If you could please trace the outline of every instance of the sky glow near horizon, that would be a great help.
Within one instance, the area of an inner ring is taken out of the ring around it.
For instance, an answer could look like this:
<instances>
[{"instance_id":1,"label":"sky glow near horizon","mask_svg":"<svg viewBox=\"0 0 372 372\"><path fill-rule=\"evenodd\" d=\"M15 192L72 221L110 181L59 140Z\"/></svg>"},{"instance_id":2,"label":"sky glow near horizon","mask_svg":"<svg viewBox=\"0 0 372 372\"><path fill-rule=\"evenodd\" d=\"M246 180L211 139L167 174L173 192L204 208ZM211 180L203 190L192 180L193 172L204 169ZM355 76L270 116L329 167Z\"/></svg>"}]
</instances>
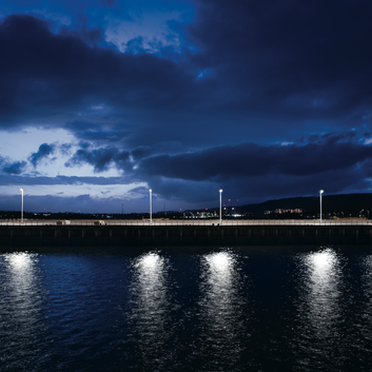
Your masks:
<instances>
[{"instance_id":1,"label":"sky glow near horizon","mask_svg":"<svg viewBox=\"0 0 372 372\"><path fill-rule=\"evenodd\" d=\"M217 207L219 202L219 189L223 189L224 205L229 200L239 200L239 205L286 197L315 196L321 188L328 194L370 192L372 176L372 55L367 47L372 40L372 4L367 0L316 1L306 4L273 0L263 3L239 0L154 0L127 1L111 0L78 1L57 0L52 2L3 0L0 16L0 210L19 210L21 186L25 191L24 211L128 213L148 211L148 189L153 189L155 211Z\"/></svg>"}]
</instances>

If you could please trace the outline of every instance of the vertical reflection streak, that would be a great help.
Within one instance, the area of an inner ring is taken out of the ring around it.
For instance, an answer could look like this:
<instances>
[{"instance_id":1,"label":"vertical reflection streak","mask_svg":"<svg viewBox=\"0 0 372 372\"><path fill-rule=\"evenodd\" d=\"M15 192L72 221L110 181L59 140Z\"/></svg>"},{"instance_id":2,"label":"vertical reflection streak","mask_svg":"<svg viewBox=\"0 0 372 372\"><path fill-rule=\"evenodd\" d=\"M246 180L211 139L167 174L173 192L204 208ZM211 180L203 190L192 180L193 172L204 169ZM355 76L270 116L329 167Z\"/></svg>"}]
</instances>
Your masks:
<instances>
[{"instance_id":1,"label":"vertical reflection streak","mask_svg":"<svg viewBox=\"0 0 372 372\"><path fill-rule=\"evenodd\" d=\"M372 347L366 345L372 345L372 335L370 326L372 323L372 256L368 255L362 259L362 269L361 282L364 294L363 308L362 313L360 317L360 324L359 328L362 334L362 338L366 344L365 349L366 350L372 351Z\"/></svg>"},{"instance_id":2,"label":"vertical reflection streak","mask_svg":"<svg viewBox=\"0 0 372 372\"><path fill-rule=\"evenodd\" d=\"M213 318L214 322L212 323L214 328L218 330L226 329L226 323L231 315L233 295L234 288L233 287L233 258L224 252L220 253L209 255L205 258L207 267L207 280L206 284L208 289L206 295L206 309L209 316Z\"/></svg>"},{"instance_id":3,"label":"vertical reflection streak","mask_svg":"<svg viewBox=\"0 0 372 372\"><path fill-rule=\"evenodd\" d=\"M240 288L241 284L236 269L236 263L233 255L226 252L220 252L207 255L203 257L202 271L201 330L201 338L202 342L200 355L213 355L214 359L209 359L206 363L205 368L212 370L237 370L243 347L240 343L242 326L243 304L243 299L240 292Z\"/></svg>"},{"instance_id":4,"label":"vertical reflection streak","mask_svg":"<svg viewBox=\"0 0 372 372\"><path fill-rule=\"evenodd\" d=\"M307 254L300 259L299 271L302 278L302 285L298 313L300 325L296 343L299 348L298 362L303 371L326 370L336 370L344 368L343 364L346 358L347 348L340 336L343 332L344 322L343 292L345 286L342 267L340 258L333 249L328 248L321 251Z\"/></svg>"},{"instance_id":5,"label":"vertical reflection streak","mask_svg":"<svg viewBox=\"0 0 372 372\"><path fill-rule=\"evenodd\" d=\"M0 291L0 305L1 309L0 326L0 331L2 335L2 339L0 345L3 351L3 356L8 359L9 364L17 368L21 367L27 369L33 365L33 358L36 358L35 348L38 348L37 343L39 336L46 331L41 313L42 303L44 296L43 287L40 282L40 276L37 268L38 258L36 254L20 253L13 253L2 256L4 257L1 273L3 285Z\"/></svg>"},{"instance_id":6,"label":"vertical reflection streak","mask_svg":"<svg viewBox=\"0 0 372 372\"><path fill-rule=\"evenodd\" d=\"M132 289L133 300L132 313L132 318L134 326L134 330L138 344L138 354L136 357L136 363L140 363L139 368L146 370L162 370L168 358L171 351L167 345L170 337L170 331L167 327L171 303L169 299L169 290L167 280L167 272L168 268L166 259L155 253L148 253L138 258L133 265L134 273L134 279Z\"/></svg>"},{"instance_id":7,"label":"vertical reflection streak","mask_svg":"<svg viewBox=\"0 0 372 372\"><path fill-rule=\"evenodd\" d=\"M341 296L339 282L341 278L341 272L339 259L334 251L328 249L321 252L312 253L307 257L306 262L308 270L309 279L307 283L308 296L307 303L309 307L309 319L310 323L317 334L326 337L332 329L340 315L340 305L339 301Z\"/></svg>"},{"instance_id":8,"label":"vertical reflection streak","mask_svg":"<svg viewBox=\"0 0 372 372\"><path fill-rule=\"evenodd\" d=\"M27 324L29 325L33 323L30 317L38 311L38 304L40 297L38 294L40 287L35 266L37 259L36 255L31 255L27 253L18 253L14 254L11 254L6 258L9 281L8 287L10 291L10 297L11 301L9 305L14 313L18 314L19 323L28 318Z\"/></svg>"},{"instance_id":9,"label":"vertical reflection streak","mask_svg":"<svg viewBox=\"0 0 372 372\"><path fill-rule=\"evenodd\" d=\"M362 283L366 296L368 300L368 307L372 306L372 255L367 255L369 256L364 257L362 261Z\"/></svg>"}]
</instances>

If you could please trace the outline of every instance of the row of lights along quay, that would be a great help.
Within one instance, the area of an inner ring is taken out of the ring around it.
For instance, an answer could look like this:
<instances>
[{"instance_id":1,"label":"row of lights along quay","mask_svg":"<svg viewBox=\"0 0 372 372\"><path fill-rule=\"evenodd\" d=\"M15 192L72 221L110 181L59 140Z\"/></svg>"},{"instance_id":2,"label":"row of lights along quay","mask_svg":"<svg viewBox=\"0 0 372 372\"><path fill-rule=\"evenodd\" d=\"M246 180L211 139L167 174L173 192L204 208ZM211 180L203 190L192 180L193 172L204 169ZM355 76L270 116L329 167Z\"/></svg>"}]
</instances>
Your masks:
<instances>
[{"instance_id":1,"label":"row of lights along quay","mask_svg":"<svg viewBox=\"0 0 372 372\"><path fill-rule=\"evenodd\" d=\"M149 189L149 223L151 224L153 221L153 206L152 193L152 189ZM223 191L221 188L219 191L219 220L220 224L222 224L223 214L223 210L222 195ZM319 191L320 196L319 201L320 199L319 219L321 223L323 214L322 209L322 194L324 193L324 189ZM24 189L22 188L20 189L21 193L21 223L23 224L23 209L24 203L23 205L24 197ZM123 209L123 204L122 207Z\"/></svg>"},{"instance_id":2,"label":"row of lights along quay","mask_svg":"<svg viewBox=\"0 0 372 372\"><path fill-rule=\"evenodd\" d=\"M306 244L326 245L335 244L340 245L351 244L372 245L372 221L364 219L352 220L323 220L322 201L324 190L319 190L319 219L223 219L222 198L223 189L219 189L219 213L214 212L214 218L186 219L164 218L153 218L152 189L149 189L149 218L135 219L50 219L46 220L23 218L23 189L21 189L22 196L21 213L21 220L0 220L0 247L75 246L157 247L168 246L230 246Z\"/></svg>"}]
</instances>

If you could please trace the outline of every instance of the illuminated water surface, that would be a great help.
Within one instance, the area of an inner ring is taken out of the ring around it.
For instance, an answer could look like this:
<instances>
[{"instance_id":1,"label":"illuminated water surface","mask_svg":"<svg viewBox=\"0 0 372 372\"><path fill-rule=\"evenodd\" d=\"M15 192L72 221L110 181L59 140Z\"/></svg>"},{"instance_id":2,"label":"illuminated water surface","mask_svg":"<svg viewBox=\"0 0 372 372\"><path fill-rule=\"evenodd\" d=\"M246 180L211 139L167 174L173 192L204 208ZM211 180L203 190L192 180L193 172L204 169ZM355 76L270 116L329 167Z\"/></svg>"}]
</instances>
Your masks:
<instances>
[{"instance_id":1,"label":"illuminated water surface","mask_svg":"<svg viewBox=\"0 0 372 372\"><path fill-rule=\"evenodd\" d=\"M209 253L190 254L186 251L169 253L158 251L126 254L122 253L5 253L0 255L0 339L1 345L0 364L1 370L42 371L46 370L103 371L113 370L144 371L344 371L352 370L370 371L372 366L372 253L357 249L345 251L332 248L317 248L306 252L281 253L277 250L263 253L235 252L231 249L220 249Z\"/></svg>"}]
</instances>

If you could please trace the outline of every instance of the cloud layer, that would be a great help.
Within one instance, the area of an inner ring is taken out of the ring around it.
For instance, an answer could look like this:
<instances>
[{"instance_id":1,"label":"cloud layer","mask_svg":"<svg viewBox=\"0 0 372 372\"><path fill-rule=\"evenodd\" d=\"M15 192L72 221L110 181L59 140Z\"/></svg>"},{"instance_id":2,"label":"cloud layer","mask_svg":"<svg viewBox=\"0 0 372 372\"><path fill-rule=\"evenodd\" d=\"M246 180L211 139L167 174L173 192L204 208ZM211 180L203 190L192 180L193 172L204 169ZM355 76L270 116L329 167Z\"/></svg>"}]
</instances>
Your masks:
<instances>
[{"instance_id":1,"label":"cloud layer","mask_svg":"<svg viewBox=\"0 0 372 372\"><path fill-rule=\"evenodd\" d=\"M294 0L261 2L206 0L197 0L176 9L194 8L193 17L178 15L162 26L135 24L140 19L155 19L155 13L163 20L178 12L164 3L145 4L142 14L135 5L106 2L99 5L84 2L86 13L78 15L74 6L68 7L63 1L41 12L39 2L23 13L10 1L7 8L15 10L0 21L0 131L11 132L34 128L50 131L54 128L61 128L73 135L74 141L67 143L58 138L35 138L34 149L27 157L17 155L16 144L13 153L0 153L0 174L6 186L17 184L20 178L27 185L55 183L99 185L104 177L115 186L117 178L126 185L138 183L153 188L160 200L199 206L214 202L216 190L222 187L233 198L245 202L262 201L269 198L316 194L320 187L331 193L370 191L372 92L372 55L368 47L372 40L371 5L367 0L300 3ZM146 186L135 195L146 198ZM122 19L112 18L115 11Z\"/></svg>"}]
</instances>

